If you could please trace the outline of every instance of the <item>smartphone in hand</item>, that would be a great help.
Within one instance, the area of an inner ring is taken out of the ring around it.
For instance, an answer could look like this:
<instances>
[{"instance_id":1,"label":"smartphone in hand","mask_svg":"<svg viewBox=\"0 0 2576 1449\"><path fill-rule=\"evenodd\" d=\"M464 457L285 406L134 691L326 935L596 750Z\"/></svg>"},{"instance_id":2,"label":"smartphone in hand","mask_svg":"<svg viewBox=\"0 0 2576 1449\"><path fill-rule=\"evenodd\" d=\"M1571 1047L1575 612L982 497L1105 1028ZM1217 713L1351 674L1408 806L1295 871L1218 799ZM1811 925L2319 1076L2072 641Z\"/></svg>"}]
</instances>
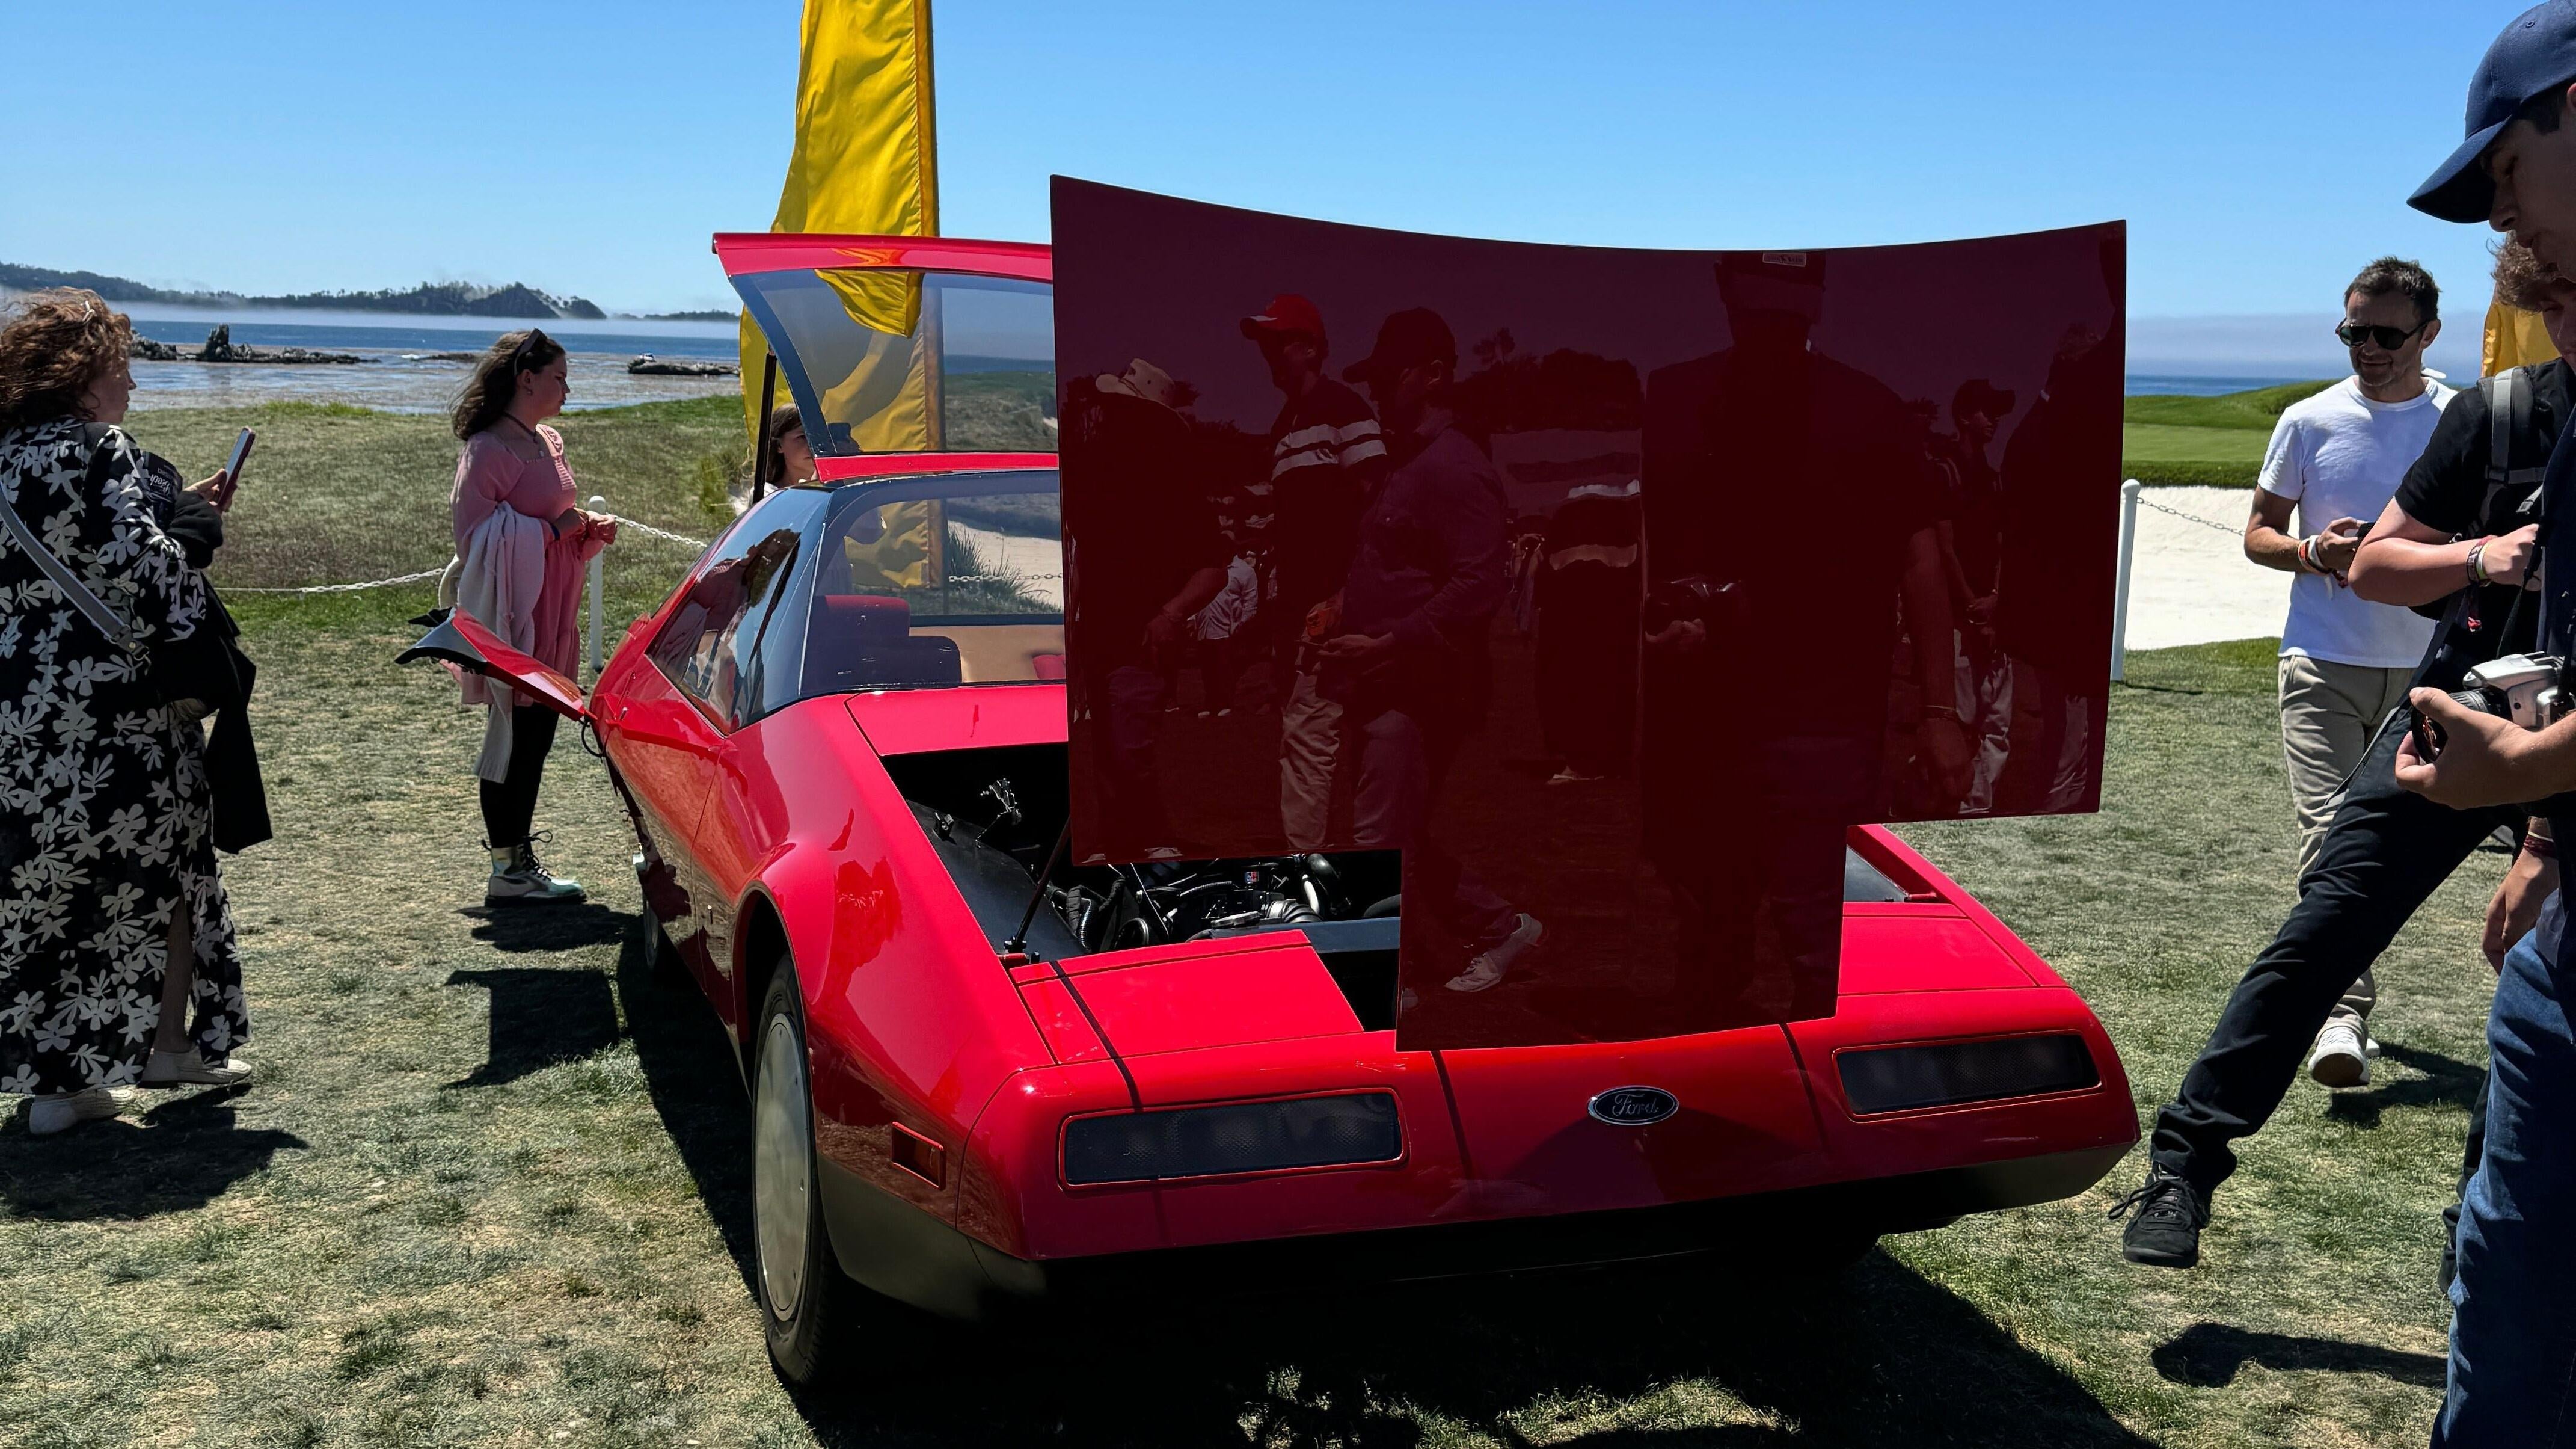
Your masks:
<instances>
[{"instance_id":1,"label":"smartphone in hand","mask_svg":"<svg viewBox=\"0 0 2576 1449\"><path fill-rule=\"evenodd\" d=\"M239 486L246 463L256 440L254 429L242 428L239 433L225 470L226 478L215 504L219 510L228 509L235 489Z\"/></svg>"}]
</instances>

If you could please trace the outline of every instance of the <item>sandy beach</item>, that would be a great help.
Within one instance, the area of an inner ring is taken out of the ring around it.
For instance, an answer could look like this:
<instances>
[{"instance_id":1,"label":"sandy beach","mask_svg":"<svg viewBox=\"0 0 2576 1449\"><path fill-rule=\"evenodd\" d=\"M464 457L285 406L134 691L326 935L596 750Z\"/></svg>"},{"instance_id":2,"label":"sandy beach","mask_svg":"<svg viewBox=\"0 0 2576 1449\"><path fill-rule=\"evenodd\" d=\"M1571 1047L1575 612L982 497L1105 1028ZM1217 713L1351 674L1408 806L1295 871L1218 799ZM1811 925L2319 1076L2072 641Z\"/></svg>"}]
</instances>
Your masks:
<instances>
[{"instance_id":1,"label":"sandy beach","mask_svg":"<svg viewBox=\"0 0 2576 1449\"><path fill-rule=\"evenodd\" d=\"M2139 649L2278 635L2287 610L2291 575L2257 566L2245 558L2240 535L2251 501L2250 490L2209 487L2160 487L2141 490L2126 644Z\"/></svg>"}]
</instances>

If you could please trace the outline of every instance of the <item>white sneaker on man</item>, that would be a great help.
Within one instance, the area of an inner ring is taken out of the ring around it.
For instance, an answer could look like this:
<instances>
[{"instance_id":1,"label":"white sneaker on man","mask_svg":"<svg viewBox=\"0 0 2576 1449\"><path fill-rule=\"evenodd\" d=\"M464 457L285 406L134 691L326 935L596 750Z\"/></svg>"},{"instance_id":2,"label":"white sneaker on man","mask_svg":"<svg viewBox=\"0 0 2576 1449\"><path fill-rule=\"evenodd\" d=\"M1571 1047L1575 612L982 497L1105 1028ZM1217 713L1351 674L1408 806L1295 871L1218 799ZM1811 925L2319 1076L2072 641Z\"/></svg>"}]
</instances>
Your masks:
<instances>
[{"instance_id":1,"label":"white sneaker on man","mask_svg":"<svg viewBox=\"0 0 2576 1449\"><path fill-rule=\"evenodd\" d=\"M1466 969L1446 983L1446 989L1457 992L1480 992L1498 984L1515 961L1538 943L1544 933L1544 927L1537 918L1521 912L1513 930L1501 940L1481 951L1471 958Z\"/></svg>"},{"instance_id":2,"label":"white sneaker on man","mask_svg":"<svg viewBox=\"0 0 2576 1449\"><path fill-rule=\"evenodd\" d=\"M2377 1044L2367 1040L2361 1029L2342 1021L2333 1021L2320 1031L2307 1064L2308 1075L2315 1081L2329 1088L2348 1088L2368 1085L2370 1076L2370 1058Z\"/></svg>"},{"instance_id":3,"label":"white sneaker on man","mask_svg":"<svg viewBox=\"0 0 2576 1449\"><path fill-rule=\"evenodd\" d=\"M48 1135L63 1131L83 1121L113 1118L134 1102L136 1094L131 1088L94 1086L69 1093L34 1098L31 1102L28 1117L30 1135Z\"/></svg>"}]
</instances>

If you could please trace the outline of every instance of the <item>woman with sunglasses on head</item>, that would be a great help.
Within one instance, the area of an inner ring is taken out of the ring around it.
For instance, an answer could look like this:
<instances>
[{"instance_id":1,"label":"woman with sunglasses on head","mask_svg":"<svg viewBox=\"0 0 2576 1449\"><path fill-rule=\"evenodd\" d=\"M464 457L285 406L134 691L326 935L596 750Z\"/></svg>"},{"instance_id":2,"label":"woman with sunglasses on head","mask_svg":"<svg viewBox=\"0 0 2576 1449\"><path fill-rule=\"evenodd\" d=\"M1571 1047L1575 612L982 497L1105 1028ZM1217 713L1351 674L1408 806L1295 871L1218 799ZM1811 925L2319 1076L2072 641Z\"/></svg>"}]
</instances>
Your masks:
<instances>
[{"instance_id":1,"label":"woman with sunglasses on head","mask_svg":"<svg viewBox=\"0 0 2576 1449\"><path fill-rule=\"evenodd\" d=\"M560 435L543 421L561 412L569 395L566 350L538 328L502 335L480 362L452 412L453 431L463 443L451 504L457 547L456 604L513 646L568 677L578 670L578 612L586 562L616 538L615 520L577 508L579 490ZM534 854L533 816L541 778L559 715L504 685L468 676L463 699L488 706L490 718L477 770L490 869L486 905L580 902L585 896L578 882L553 875Z\"/></svg>"}]
</instances>

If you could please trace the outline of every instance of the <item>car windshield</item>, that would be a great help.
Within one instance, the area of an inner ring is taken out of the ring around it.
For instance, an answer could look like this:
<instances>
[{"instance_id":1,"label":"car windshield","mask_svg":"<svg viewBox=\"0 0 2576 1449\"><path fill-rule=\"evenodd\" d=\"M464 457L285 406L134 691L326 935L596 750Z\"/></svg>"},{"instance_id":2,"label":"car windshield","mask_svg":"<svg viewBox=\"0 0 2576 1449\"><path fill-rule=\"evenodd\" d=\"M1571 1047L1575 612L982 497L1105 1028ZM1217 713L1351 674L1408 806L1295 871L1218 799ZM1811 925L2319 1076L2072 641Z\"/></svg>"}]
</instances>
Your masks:
<instances>
[{"instance_id":1,"label":"car windshield","mask_svg":"<svg viewBox=\"0 0 2576 1449\"><path fill-rule=\"evenodd\" d=\"M803 622L798 697L851 690L1048 681L1064 679L1063 585L1056 474L1049 469L939 481L910 480L840 489L820 531L810 606Z\"/></svg>"},{"instance_id":2,"label":"car windshield","mask_svg":"<svg viewBox=\"0 0 2576 1449\"><path fill-rule=\"evenodd\" d=\"M1046 283L914 270L836 269L751 273L732 280L778 358L781 372L816 453L831 456L894 452L1052 452L1056 449L1052 292Z\"/></svg>"}]
</instances>

